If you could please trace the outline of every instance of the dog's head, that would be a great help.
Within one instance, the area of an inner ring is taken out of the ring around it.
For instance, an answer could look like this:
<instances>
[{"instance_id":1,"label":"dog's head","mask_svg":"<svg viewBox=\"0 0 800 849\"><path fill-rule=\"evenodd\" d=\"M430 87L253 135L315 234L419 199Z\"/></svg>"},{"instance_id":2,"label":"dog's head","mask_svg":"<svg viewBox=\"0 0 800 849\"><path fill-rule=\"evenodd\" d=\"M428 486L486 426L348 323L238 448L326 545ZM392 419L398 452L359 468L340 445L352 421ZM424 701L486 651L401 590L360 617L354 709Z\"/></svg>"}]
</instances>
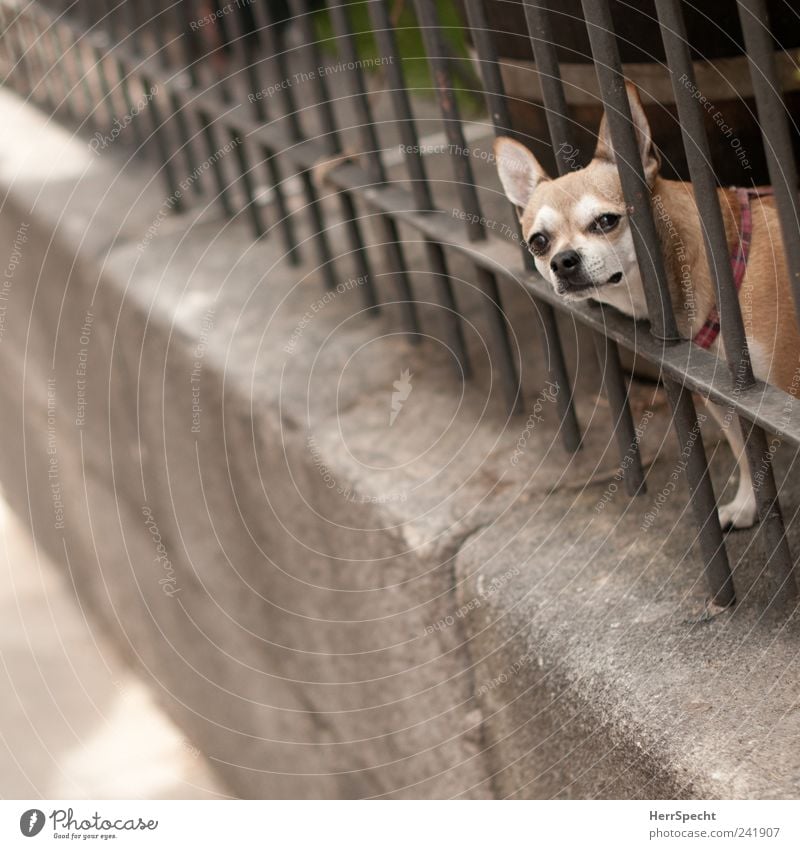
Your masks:
<instances>
[{"instance_id":1,"label":"dog's head","mask_svg":"<svg viewBox=\"0 0 800 849\"><path fill-rule=\"evenodd\" d=\"M518 210L523 234L535 259L537 269L553 286L556 292L567 300L578 300L597 296L603 289L641 286L631 232L619 178L607 120L604 115L598 135L598 142L594 157L588 166L554 179L548 177L533 154L521 144L507 137L498 138L495 143L495 153L500 179L506 194ZM659 171L660 159L651 139L649 126L636 89L628 84L628 94L636 136L646 178L651 189Z\"/></svg>"}]
</instances>

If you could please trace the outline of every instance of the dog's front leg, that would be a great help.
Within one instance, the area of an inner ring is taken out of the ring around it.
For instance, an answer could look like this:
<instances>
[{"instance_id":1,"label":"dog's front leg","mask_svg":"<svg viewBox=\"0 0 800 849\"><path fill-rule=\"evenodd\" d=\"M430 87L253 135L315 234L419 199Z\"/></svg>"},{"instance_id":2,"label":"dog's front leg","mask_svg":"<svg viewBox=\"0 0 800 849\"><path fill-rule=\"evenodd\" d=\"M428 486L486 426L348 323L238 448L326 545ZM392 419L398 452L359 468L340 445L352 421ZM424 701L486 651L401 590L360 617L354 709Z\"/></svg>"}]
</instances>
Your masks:
<instances>
[{"instance_id":1,"label":"dog's front leg","mask_svg":"<svg viewBox=\"0 0 800 849\"><path fill-rule=\"evenodd\" d=\"M756 521L757 511L750 470L746 455L744 441L738 416L727 414L725 408L703 398L704 406L722 428L738 466L739 481L737 491L732 501L720 507L718 511L720 524L723 529L732 528L742 529L751 527Z\"/></svg>"}]
</instances>

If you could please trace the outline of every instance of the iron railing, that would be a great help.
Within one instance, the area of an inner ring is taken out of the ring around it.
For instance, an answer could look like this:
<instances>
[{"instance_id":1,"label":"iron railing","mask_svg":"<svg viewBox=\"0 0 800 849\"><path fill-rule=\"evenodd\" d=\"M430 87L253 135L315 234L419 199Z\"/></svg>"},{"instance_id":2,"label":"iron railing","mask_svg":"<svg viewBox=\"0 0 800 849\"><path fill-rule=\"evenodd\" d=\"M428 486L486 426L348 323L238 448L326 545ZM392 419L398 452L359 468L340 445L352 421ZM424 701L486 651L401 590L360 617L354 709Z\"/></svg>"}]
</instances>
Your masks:
<instances>
[{"instance_id":1,"label":"iron railing","mask_svg":"<svg viewBox=\"0 0 800 849\"><path fill-rule=\"evenodd\" d=\"M411 226L422 238L435 296L447 318L445 332L462 374L471 375L456 287L448 273L448 252L468 258L485 301L493 348L509 411L524 411L519 372L502 305L502 286L525 286L538 304L551 380L567 390L558 394L562 438L567 451L577 451L581 438L555 313L563 310L592 330L621 457L630 456L624 472L628 494L643 493L644 480L618 345L660 369L680 444L688 447L686 472L705 570L714 603L724 607L734 603L734 587L702 441L692 438L699 426L691 392L729 408L742 424L751 469L760 468L756 499L769 567L778 577L784 598L795 596L793 567L770 463L765 430L800 447L800 413L791 395L754 378L732 273L701 103L697 97L692 53L680 0L655 0L653 23L660 33L665 64L670 73L695 198L705 226L705 246L714 277L729 374L721 373L716 357L680 338L667 287L667 276L635 138L610 0L582 0L583 22L615 149L650 315L649 334L619 314L561 300L537 274L529 253L482 226L483 216L453 82L451 50L446 46L436 1L413 0L448 146L464 219L432 214L435 207L401 64L388 0L366 0L373 36L385 63L385 87L392 100L397 134L402 141L407 181L389 181L374 124L367 84L360 68L349 3L325 3L347 77L363 154L346 154L325 76L313 72L323 64L308 0L274 3L263 0L168 0L164 3L102 0L36 2L0 0L0 57L4 82L50 111L95 132L98 146L113 133L119 115L130 116L144 100L148 119L130 122L136 149L157 159L175 210L210 192L226 216L248 215L255 239L280 237L291 263L302 262L294 216L284 192L289 177L300 182L313 239L306 242L327 288L337 281L315 169L325 162L327 182L334 186L350 254L364 280L365 306L377 313L384 305L375 282L370 243L357 210L361 205L373 213L382 263L388 267L404 328L415 343L421 330L417 299L432 293L412 291L398 225ZM800 309L800 246L796 167L765 0L729 0L727 13L739 16L770 178L775 194L795 302ZM559 173L569 170L574 128L561 74L561 58L552 30L556 7L524 0L524 19L541 86L543 106ZM464 0L463 6L489 112L497 134L515 135L495 35L486 16L490 0ZM318 132L307 132L290 78L296 65L308 68ZM289 20L299 30L301 44L295 48L285 40ZM257 196L257 184L267 181L273 200L265 207Z\"/></svg>"}]
</instances>

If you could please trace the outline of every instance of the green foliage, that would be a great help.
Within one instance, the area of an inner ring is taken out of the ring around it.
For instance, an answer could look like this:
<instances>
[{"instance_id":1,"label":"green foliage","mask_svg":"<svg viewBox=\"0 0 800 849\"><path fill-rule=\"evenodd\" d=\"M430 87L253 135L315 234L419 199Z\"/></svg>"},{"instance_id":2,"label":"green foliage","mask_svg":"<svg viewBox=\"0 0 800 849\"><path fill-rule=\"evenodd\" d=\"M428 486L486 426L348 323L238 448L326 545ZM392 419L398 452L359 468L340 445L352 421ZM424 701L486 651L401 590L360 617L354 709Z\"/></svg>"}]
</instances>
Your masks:
<instances>
[{"instance_id":1,"label":"green foliage","mask_svg":"<svg viewBox=\"0 0 800 849\"><path fill-rule=\"evenodd\" d=\"M421 96L433 97L434 93L423 41L417 22L412 0L393 0L390 13L396 22L394 33L407 87L411 92ZM453 61L451 65L454 87L458 94L459 102L469 113L481 107L480 82L472 69L468 55L465 29L455 5L451 0L437 0L436 4L443 35ZM367 60L381 57L372 30L367 4L358 0L348 4L351 27L355 37L357 55L360 59ZM322 51L338 56L337 44L327 10L322 9L315 13L315 27ZM381 66L365 61L365 70L369 73L380 73Z\"/></svg>"}]
</instances>

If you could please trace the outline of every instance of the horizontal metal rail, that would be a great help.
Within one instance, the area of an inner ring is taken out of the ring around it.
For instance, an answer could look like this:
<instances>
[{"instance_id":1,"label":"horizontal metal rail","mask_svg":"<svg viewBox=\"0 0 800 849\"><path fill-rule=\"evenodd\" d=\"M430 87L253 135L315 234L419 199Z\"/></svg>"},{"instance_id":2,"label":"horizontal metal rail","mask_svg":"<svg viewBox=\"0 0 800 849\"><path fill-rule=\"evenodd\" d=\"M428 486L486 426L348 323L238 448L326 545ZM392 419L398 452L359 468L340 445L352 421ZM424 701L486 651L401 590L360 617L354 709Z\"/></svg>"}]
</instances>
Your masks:
<instances>
[{"instance_id":1,"label":"horizontal metal rail","mask_svg":"<svg viewBox=\"0 0 800 849\"><path fill-rule=\"evenodd\" d=\"M695 99L691 56L679 0L656 0L657 15L683 132L683 139L720 311L727 363L679 336L647 183L635 136L609 0L582 0L590 46L615 152L651 321L637 323L608 307L564 300L536 272L514 225L485 220L468 156L452 158L461 209L435 210L422 156L415 152L404 155L409 189L390 181L381 155L365 81L360 71L349 9L335 0L325 3L342 54L355 68L344 86L356 112L363 154L351 154L344 145L325 79L311 77L321 131L314 139L304 136L297 99L278 77L288 78L288 64L270 4L256 2L248 16L220 22L220 41L209 48L181 17L203 10L196 0L183 0L169 7L123 8L103 0L104 20L99 24L86 5L76 12L0 0L3 25L12 20L12 36L6 46L10 84L52 108L100 129L114 119L116 105L130 109L136 89L158 89L150 105L149 128L135 126L136 141L156 156L176 207L190 201L189 193L176 193L183 171L194 173L199 156L213 157L221 139L233 145L231 162L211 167L217 201L226 216L248 215L256 239L271 231L256 198L255 169L265 169L278 210L278 227L292 263L300 258L281 174L300 178L310 224L320 235L313 246L325 285L334 286L333 254L325 232L322 208L328 186L339 207L350 254L369 284L362 288L370 314L381 309L366 238L357 209L371 210L409 340L419 341L420 322L397 226L405 224L422 236L440 306L448 313L446 332L463 374L469 375L469 358L446 254L463 256L475 270L509 411L521 411L521 380L502 308L499 284L525 287L540 308L553 373L570 389L555 320L556 309L589 328L605 367L603 377L619 449L636 453L625 480L632 495L644 487L617 344L659 369L673 412L673 423L681 443L698 423L689 389L740 417L751 467L766 451L765 430L800 448L800 400L753 375L700 104ZM795 298L800 298L797 175L767 30L768 20L764 0L737 0L746 40L768 163L775 188ZM712 599L725 607L735 596L704 451L699 443L689 452L687 478ZM549 131L561 175L570 167L562 153L572 131L546 2L521 2L540 75ZM414 2L445 133L453 149L468 149L437 8L431 0ZM514 134L498 58L482 0L465 0L492 123L497 134ZM788 588L794 572L770 467L755 494L770 561ZM408 148L415 149L417 134L399 61L388 73L397 130ZM297 54L311 67L321 60L307 0L289 0L304 41ZM394 56L396 49L387 2L370 0L368 7L379 49ZM559 398L565 447L577 450L580 434L570 390ZM263 76L278 86L275 100L236 100L245 85L254 94ZM166 46L160 42L162 26L179 36ZM681 72L692 84L683 88L675 81ZM193 194L206 194L196 181Z\"/></svg>"},{"instance_id":2,"label":"horizontal metal rail","mask_svg":"<svg viewBox=\"0 0 800 849\"><path fill-rule=\"evenodd\" d=\"M800 446L800 400L769 384L756 380L751 387L738 391L726 370L715 356L685 340L667 347L650 337L646 323L637 323L618 313L582 303L565 302L536 271L519 269L519 244L488 233L481 242L470 242L464 235L462 222L449 211L420 211L411 192L392 183L374 185L367 172L349 158L326 171L325 179L333 188L358 193L362 200L377 211L393 214L423 235L465 256L480 267L514 282L523 284L537 297L569 313L582 323L606 335L652 364L661 365L668 376L684 379L689 388L722 405L730 404L743 417ZM176 93L186 105L195 106L211 114L225 115L217 123L239 127L243 135L254 138L268 150L281 152L281 157L297 169L312 172L320 163L329 161L330 153L323 144L313 139L295 142L284 129L273 122L258 124L251 119L244 104L226 104L213 92L187 92L173 76L159 76L151 72L154 83ZM121 47L116 50L134 69L141 63Z\"/></svg>"}]
</instances>

